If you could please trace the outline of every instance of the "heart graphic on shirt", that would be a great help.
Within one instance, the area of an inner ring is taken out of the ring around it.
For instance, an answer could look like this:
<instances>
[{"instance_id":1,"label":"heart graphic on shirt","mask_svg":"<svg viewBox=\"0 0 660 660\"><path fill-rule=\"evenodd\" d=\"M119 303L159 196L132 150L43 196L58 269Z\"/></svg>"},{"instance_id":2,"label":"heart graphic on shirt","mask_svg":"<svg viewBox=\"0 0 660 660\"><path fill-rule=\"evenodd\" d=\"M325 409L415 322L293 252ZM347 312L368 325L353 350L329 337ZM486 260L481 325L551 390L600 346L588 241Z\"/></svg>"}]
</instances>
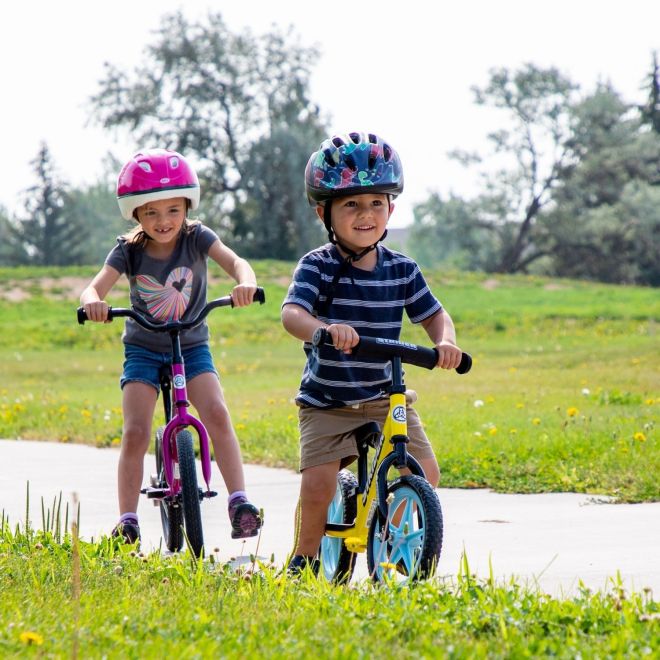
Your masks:
<instances>
[{"instance_id":1,"label":"heart graphic on shirt","mask_svg":"<svg viewBox=\"0 0 660 660\"><path fill-rule=\"evenodd\" d=\"M153 277L146 275L140 275L136 276L137 291L140 298L144 301L151 316L158 320L165 321L175 321L180 319L186 311L191 296L193 277L192 270L186 267L177 267L168 276L164 286Z\"/></svg>"}]
</instances>

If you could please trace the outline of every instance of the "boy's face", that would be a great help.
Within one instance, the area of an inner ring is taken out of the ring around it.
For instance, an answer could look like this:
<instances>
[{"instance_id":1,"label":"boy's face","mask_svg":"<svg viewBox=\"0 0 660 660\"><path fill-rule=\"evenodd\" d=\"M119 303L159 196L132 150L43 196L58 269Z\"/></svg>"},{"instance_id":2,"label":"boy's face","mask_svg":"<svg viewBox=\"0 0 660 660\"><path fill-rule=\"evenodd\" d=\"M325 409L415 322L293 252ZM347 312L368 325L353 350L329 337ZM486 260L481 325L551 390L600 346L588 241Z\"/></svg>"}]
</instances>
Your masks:
<instances>
[{"instance_id":1,"label":"boy's face","mask_svg":"<svg viewBox=\"0 0 660 660\"><path fill-rule=\"evenodd\" d=\"M394 207L390 202L387 194L362 194L343 197L332 200L331 213L332 228L339 242L354 251L358 252L376 243L382 236ZM317 213L323 221L323 207L317 206Z\"/></svg>"}]
</instances>

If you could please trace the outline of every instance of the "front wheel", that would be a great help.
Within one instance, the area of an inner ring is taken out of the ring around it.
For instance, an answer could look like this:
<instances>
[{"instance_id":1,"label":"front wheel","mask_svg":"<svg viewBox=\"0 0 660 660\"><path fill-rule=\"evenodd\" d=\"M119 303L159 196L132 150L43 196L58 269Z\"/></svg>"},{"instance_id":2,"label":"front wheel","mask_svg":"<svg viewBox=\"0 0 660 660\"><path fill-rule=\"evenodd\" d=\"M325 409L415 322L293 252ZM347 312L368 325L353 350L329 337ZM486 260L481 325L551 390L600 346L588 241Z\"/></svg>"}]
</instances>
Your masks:
<instances>
[{"instance_id":1,"label":"front wheel","mask_svg":"<svg viewBox=\"0 0 660 660\"><path fill-rule=\"evenodd\" d=\"M174 502L164 499L160 499L159 504L163 534L166 546L170 552L179 552L183 546L184 539L183 532L183 514L181 506L178 502ZM163 462L162 446L163 442L164 427L160 427L156 432L155 445L157 483L152 485L162 488L166 487L167 484Z\"/></svg>"},{"instance_id":2,"label":"front wheel","mask_svg":"<svg viewBox=\"0 0 660 660\"><path fill-rule=\"evenodd\" d=\"M443 518L439 500L435 491L425 479L419 476L404 476L388 485L388 495L391 500L386 521L375 511L370 524L367 546L367 560L369 573L375 581L393 580L400 582L428 578L434 574L441 551L443 536Z\"/></svg>"},{"instance_id":3,"label":"front wheel","mask_svg":"<svg viewBox=\"0 0 660 660\"><path fill-rule=\"evenodd\" d=\"M185 530L190 548L196 558L202 556L204 547L200 505L200 493L198 485L192 434L185 430L179 432L176 437L176 442L180 476L183 511L183 515L185 522Z\"/></svg>"},{"instance_id":4,"label":"front wheel","mask_svg":"<svg viewBox=\"0 0 660 660\"><path fill-rule=\"evenodd\" d=\"M319 553L322 573L327 580L340 583L348 582L351 578L354 569L356 554L349 551L346 547L343 538L324 536L321 542ZM337 488L336 493L328 509L327 523L339 523L352 524L357 514L357 498L356 494L358 485L356 477L349 470L341 470L337 477Z\"/></svg>"}]
</instances>

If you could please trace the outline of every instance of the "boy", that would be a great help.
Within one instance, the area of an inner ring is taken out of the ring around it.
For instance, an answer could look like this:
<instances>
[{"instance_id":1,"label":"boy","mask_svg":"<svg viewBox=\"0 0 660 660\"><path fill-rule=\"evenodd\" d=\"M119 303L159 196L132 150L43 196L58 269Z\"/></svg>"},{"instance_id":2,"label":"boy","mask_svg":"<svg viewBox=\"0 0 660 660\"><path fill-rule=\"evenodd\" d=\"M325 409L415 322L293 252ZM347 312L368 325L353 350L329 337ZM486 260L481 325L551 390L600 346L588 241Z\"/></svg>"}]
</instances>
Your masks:
<instances>
[{"instance_id":1,"label":"boy","mask_svg":"<svg viewBox=\"0 0 660 660\"><path fill-rule=\"evenodd\" d=\"M375 134L350 133L325 140L308 161L305 174L306 195L328 231L330 243L303 256L298 265L282 308L282 323L289 333L305 342L306 362L298 396L302 475L296 547L288 568L294 574L308 565L317 570L316 556L325 527L327 509L335 493L337 472L357 458L354 430L369 420L383 424L389 405L381 390L390 380L389 363L353 358L350 350L358 343L360 335L399 340L404 308L412 322L421 324L439 351L438 368L456 369L461 359L452 320L429 289L415 261L378 244L386 237L386 226L394 208L392 201L403 189L403 172L398 154ZM420 462L430 483L435 487L439 480L439 467L415 410L408 406L409 452ZM313 351L309 342L316 328L325 327L332 336L334 347L320 347ZM415 402L414 392L407 393L408 404Z\"/></svg>"}]
</instances>

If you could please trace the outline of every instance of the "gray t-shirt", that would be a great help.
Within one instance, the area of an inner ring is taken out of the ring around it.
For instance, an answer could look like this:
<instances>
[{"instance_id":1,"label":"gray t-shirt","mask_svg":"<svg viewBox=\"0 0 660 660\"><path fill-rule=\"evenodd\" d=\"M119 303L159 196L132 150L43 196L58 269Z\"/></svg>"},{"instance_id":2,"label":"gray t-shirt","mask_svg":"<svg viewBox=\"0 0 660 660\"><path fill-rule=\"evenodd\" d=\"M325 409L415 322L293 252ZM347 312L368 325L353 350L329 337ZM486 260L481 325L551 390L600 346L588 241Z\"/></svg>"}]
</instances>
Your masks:
<instances>
[{"instance_id":1,"label":"gray t-shirt","mask_svg":"<svg viewBox=\"0 0 660 660\"><path fill-rule=\"evenodd\" d=\"M119 272L127 275L130 285L130 301L133 308L154 321L159 322L193 319L206 304L208 251L213 243L219 239L216 232L198 223L187 233L182 233L172 254L167 260L158 260L147 255L143 249L131 246L122 238L118 238L118 243L107 256L105 263ZM172 349L169 334L151 332L140 327L135 321L127 318L123 335L124 343L137 345L154 351L168 352ZM207 323L198 326L180 334L182 348L188 348L207 343L209 335Z\"/></svg>"}]
</instances>

